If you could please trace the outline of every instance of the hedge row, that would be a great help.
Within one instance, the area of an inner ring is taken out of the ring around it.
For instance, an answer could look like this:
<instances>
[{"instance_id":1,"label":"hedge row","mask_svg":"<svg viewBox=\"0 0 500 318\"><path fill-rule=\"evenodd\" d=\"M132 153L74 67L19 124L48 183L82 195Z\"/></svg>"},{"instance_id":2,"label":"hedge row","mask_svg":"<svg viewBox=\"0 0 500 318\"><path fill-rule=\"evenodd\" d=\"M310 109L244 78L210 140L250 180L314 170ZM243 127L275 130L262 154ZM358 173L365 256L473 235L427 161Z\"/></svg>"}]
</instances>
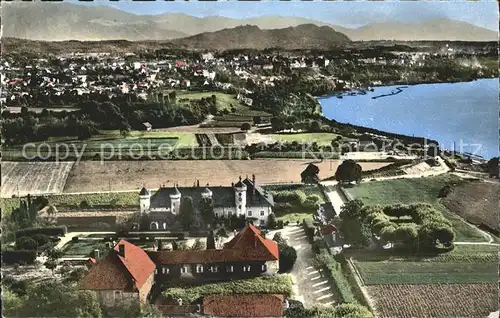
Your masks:
<instances>
[{"instance_id":1,"label":"hedge row","mask_svg":"<svg viewBox=\"0 0 500 318\"><path fill-rule=\"evenodd\" d=\"M35 262L37 255L37 251L35 250L3 250L2 253L2 262L5 264L10 264L21 263L32 264Z\"/></svg>"},{"instance_id":2,"label":"hedge row","mask_svg":"<svg viewBox=\"0 0 500 318\"><path fill-rule=\"evenodd\" d=\"M16 233L16 237L31 236L35 235L36 234L44 234L50 236L62 236L66 234L67 232L67 227L65 226L58 226L56 227L49 227L33 228L29 228L17 231Z\"/></svg>"}]
</instances>

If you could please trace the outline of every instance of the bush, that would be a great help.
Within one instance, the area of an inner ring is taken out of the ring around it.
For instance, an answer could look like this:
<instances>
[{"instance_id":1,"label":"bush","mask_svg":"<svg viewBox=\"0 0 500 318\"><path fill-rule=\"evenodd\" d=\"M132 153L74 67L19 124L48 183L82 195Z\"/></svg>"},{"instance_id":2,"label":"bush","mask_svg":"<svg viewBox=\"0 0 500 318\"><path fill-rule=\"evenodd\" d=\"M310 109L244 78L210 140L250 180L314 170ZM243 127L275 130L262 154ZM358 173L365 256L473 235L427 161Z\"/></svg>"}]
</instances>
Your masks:
<instances>
[{"instance_id":1,"label":"bush","mask_svg":"<svg viewBox=\"0 0 500 318\"><path fill-rule=\"evenodd\" d=\"M303 222L304 229L306 233L306 234L311 242L314 240L315 227L312 220L308 219L304 219Z\"/></svg>"},{"instance_id":2,"label":"bush","mask_svg":"<svg viewBox=\"0 0 500 318\"><path fill-rule=\"evenodd\" d=\"M80 208L82 209L86 209L90 208L90 206L88 202L89 201L83 200L82 200L79 205Z\"/></svg>"},{"instance_id":3,"label":"bush","mask_svg":"<svg viewBox=\"0 0 500 318\"><path fill-rule=\"evenodd\" d=\"M38 246L37 242L32 238L30 237L21 237L16 240L16 248L20 250L36 250Z\"/></svg>"},{"instance_id":4,"label":"bush","mask_svg":"<svg viewBox=\"0 0 500 318\"><path fill-rule=\"evenodd\" d=\"M22 262L28 264L32 264L35 262L37 254L36 250L3 250L2 253L2 262L6 264L11 264L20 263Z\"/></svg>"},{"instance_id":5,"label":"bush","mask_svg":"<svg viewBox=\"0 0 500 318\"><path fill-rule=\"evenodd\" d=\"M48 235L42 234L34 234L32 237L37 243L39 247L42 246L46 245L51 239Z\"/></svg>"},{"instance_id":6,"label":"bush","mask_svg":"<svg viewBox=\"0 0 500 318\"><path fill-rule=\"evenodd\" d=\"M50 236L62 236L66 234L67 232L67 227L65 226L59 226L57 227L51 227L33 228L29 228L17 231L16 233L16 237L28 236L32 236L36 234L44 234Z\"/></svg>"},{"instance_id":7,"label":"bush","mask_svg":"<svg viewBox=\"0 0 500 318\"><path fill-rule=\"evenodd\" d=\"M74 236L73 238L72 236L72 242L78 242L79 239L78 236Z\"/></svg>"}]
</instances>

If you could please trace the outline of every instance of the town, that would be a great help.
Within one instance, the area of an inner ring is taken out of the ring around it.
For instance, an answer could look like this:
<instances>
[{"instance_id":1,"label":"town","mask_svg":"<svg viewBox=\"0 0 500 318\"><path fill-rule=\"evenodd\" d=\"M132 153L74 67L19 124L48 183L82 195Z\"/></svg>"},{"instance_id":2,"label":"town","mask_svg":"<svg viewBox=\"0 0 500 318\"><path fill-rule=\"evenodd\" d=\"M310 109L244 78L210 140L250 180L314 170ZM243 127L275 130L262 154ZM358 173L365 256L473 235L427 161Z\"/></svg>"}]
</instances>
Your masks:
<instances>
[{"instance_id":1,"label":"town","mask_svg":"<svg viewBox=\"0 0 500 318\"><path fill-rule=\"evenodd\" d=\"M305 23L281 29L239 25L168 40L41 41L24 36L4 38L0 62L1 84L2 187L0 192L2 259L2 304L4 317L262 317L365 318L376 317L498 317L498 249L500 245L498 198L500 193L499 156L486 142L475 151L458 137L449 145L437 130L420 134L396 129L382 129L379 122L403 122L394 109L408 107L425 109L417 100L439 104L456 103L445 121L453 122L452 113L493 113L480 105L491 101L447 91L442 87L469 84L485 96L492 92L478 88L498 78L498 43L489 41L425 40L352 40L332 27ZM358 99L371 125L360 124L353 116L341 121L335 103ZM433 112L416 126L436 126ZM481 135L470 132L466 143L482 142ZM397 108L371 110L394 99ZM102 29L122 23L119 16L101 25ZM285 47L260 47L269 38ZM467 120L462 118L451 130L464 128ZM376 119L375 113L383 113L387 119ZM429 90L412 95L423 86ZM405 117L416 116L408 108ZM248 37L257 43L248 47ZM408 106L396 98L410 100Z\"/></svg>"}]
</instances>

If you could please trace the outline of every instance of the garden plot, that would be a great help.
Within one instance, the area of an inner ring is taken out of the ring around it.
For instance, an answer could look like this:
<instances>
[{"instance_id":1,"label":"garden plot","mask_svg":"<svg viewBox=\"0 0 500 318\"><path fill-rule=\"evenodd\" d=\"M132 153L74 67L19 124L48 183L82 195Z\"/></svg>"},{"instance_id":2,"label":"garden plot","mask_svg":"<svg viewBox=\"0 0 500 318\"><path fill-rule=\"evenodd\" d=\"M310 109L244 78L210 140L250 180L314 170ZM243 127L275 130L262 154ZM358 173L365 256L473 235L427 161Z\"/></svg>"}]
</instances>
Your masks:
<instances>
[{"instance_id":1,"label":"garden plot","mask_svg":"<svg viewBox=\"0 0 500 318\"><path fill-rule=\"evenodd\" d=\"M0 195L3 198L9 198L13 196L23 196L29 194L33 195L61 193L63 190L69 173L73 166L74 162L2 162L1 165L2 176L1 181L2 185Z\"/></svg>"}]
</instances>

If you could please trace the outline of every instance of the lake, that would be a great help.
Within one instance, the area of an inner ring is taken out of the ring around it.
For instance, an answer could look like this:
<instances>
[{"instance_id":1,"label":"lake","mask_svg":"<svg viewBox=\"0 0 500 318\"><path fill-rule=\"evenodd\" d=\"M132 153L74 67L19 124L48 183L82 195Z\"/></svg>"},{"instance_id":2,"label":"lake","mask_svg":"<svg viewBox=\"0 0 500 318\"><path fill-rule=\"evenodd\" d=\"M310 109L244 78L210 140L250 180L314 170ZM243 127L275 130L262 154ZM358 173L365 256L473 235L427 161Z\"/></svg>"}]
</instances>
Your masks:
<instances>
[{"instance_id":1,"label":"lake","mask_svg":"<svg viewBox=\"0 0 500 318\"><path fill-rule=\"evenodd\" d=\"M487 159L498 155L499 129L499 109L498 104L499 96L498 79L482 79L471 82L388 86L376 87L373 92L368 91L365 95L344 95L342 99L335 96L318 98L326 117L344 123L348 123L394 133L427 138L437 140L443 149L452 149L455 141L457 151L473 153L482 156Z\"/></svg>"}]
</instances>

